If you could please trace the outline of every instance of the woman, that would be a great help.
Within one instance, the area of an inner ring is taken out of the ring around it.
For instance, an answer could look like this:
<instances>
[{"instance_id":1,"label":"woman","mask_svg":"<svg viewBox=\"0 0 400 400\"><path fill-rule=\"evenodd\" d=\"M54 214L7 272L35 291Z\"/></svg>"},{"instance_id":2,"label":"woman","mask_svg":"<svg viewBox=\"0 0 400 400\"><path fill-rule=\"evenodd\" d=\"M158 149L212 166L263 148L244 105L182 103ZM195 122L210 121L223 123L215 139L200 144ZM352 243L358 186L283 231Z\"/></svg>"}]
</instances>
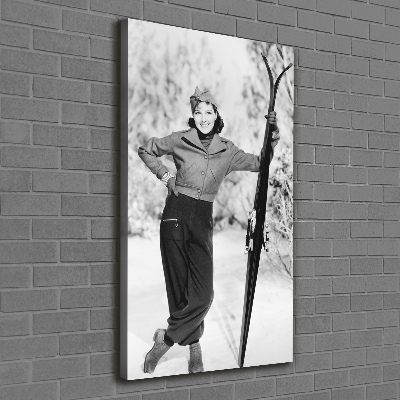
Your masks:
<instances>
[{"instance_id":1,"label":"woman","mask_svg":"<svg viewBox=\"0 0 400 400\"><path fill-rule=\"evenodd\" d=\"M216 101L208 90L200 91L197 86L195 92L190 98L192 116L189 120L190 129L174 133L163 138L152 138L143 146L139 147L138 154L146 165L168 188L168 194L160 226L160 243L170 316L167 329L157 329L153 337L154 345L145 357L144 372L152 373L160 359L174 343L190 346L189 374L204 371L199 340L204 332L204 319L211 305L213 298L213 221L212 212L213 202L224 177L232 171L259 171L259 156L243 152L230 141L219 136L224 124L218 112ZM176 177L165 167L159 159L162 155L172 155L177 171ZM272 147L275 147L279 139L275 112L271 112L267 117L269 122L274 128ZM271 150L270 161L273 155Z\"/></svg>"}]
</instances>

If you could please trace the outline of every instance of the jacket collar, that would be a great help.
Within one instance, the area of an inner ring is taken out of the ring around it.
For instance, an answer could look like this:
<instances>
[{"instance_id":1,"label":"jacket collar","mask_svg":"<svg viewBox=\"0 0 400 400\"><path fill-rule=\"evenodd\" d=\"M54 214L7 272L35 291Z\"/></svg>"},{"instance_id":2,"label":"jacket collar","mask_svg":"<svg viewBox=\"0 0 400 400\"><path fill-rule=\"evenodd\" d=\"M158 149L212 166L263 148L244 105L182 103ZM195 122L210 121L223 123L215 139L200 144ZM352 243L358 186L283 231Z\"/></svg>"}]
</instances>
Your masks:
<instances>
[{"instance_id":1,"label":"jacket collar","mask_svg":"<svg viewBox=\"0 0 400 400\"><path fill-rule=\"evenodd\" d=\"M208 152L211 156L211 154L215 154L225 150L227 149L225 142L220 138L219 134L215 134L212 140L208 149ZM183 135L185 138L198 148L205 152L207 152L203 145L202 145L197 133L197 131L195 128L191 128L188 132Z\"/></svg>"}]
</instances>

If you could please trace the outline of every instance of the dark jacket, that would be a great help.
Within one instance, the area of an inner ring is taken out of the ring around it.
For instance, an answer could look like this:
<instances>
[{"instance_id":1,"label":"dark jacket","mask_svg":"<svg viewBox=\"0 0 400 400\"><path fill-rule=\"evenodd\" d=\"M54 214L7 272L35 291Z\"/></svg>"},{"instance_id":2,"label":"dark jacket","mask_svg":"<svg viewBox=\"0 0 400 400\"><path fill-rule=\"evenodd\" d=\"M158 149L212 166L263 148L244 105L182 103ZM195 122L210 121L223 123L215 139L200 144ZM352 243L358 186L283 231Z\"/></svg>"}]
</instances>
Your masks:
<instances>
[{"instance_id":1,"label":"dark jacket","mask_svg":"<svg viewBox=\"0 0 400 400\"><path fill-rule=\"evenodd\" d=\"M230 141L215 134L207 151L201 143L195 127L185 131L175 132L168 136L161 138L152 138L144 145L139 147L138 154L149 169L160 179L168 170L158 158L164 155L172 155L177 170L176 185L178 192L197 199L213 202L224 177L232 171L252 171L257 172L259 168L259 156L245 152L237 147Z\"/></svg>"}]
</instances>

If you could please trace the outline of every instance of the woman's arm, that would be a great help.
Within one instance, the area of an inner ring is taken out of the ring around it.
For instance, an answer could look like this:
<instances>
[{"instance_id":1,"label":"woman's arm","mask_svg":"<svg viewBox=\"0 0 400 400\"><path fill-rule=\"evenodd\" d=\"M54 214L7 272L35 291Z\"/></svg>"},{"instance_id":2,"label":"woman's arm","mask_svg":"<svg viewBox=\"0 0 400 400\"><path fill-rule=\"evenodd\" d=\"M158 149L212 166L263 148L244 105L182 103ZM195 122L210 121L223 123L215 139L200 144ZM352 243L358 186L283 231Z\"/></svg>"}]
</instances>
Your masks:
<instances>
[{"instance_id":1,"label":"woman's arm","mask_svg":"<svg viewBox=\"0 0 400 400\"><path fill-rule=\"evenodd\" d=\"M251 171L255 172L259 171L259 168L261 155L256 156L256 155L250 153L246 153L242 150L238 148L234 145L232 145L232 149L233 155L230 167L228 173L232 171ZM269 164L273 157L274 153L274 149L278 143L279 139L279 130L277 126L276 119L276 114L273 110L267 117L269 123L274 129L272 134L272 138L271 147L269 155Z\"/></svg>"},{"instance_id":2,"label":"woman's arm","mask_svg":"<svg viewBox=\"0 0 400 400\"><path fill-rule=\"evenodd\" d=\"M174 138L174 134L172 134L162 138L156 138L154 137L148 140L144 145L139 147L138 151L138 155L146 165L157 178L161 179L163 175L169 171L167 167L162 163L159 157L173 153Z\"/></svg>"}]
</instances>

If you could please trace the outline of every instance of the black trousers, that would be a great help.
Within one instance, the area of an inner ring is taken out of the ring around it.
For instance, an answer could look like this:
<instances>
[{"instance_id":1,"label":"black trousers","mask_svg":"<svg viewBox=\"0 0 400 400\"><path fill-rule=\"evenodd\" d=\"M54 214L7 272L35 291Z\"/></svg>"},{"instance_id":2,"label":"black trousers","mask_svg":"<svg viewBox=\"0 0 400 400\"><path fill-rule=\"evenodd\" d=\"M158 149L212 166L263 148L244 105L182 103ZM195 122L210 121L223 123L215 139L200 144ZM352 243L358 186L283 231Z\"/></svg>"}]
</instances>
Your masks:
<instances>
[{"instance_id":1,"label":"black trousers","mask_svg":"<svg viewBox=\"0 0 400 400\"><path fill-rule=\"evenodd\" d=\"M167 295L170 315L168 321L167 335L175 343L186 345L198 340L203 335L204 327L204 319L211 305L213 298L213 224L212 213L213 203L199 200L180 194L176 196L172 193L168 198L164 209L160 226L160 238L161 252L165 278Z\"/></svg>"}]
</instances>

